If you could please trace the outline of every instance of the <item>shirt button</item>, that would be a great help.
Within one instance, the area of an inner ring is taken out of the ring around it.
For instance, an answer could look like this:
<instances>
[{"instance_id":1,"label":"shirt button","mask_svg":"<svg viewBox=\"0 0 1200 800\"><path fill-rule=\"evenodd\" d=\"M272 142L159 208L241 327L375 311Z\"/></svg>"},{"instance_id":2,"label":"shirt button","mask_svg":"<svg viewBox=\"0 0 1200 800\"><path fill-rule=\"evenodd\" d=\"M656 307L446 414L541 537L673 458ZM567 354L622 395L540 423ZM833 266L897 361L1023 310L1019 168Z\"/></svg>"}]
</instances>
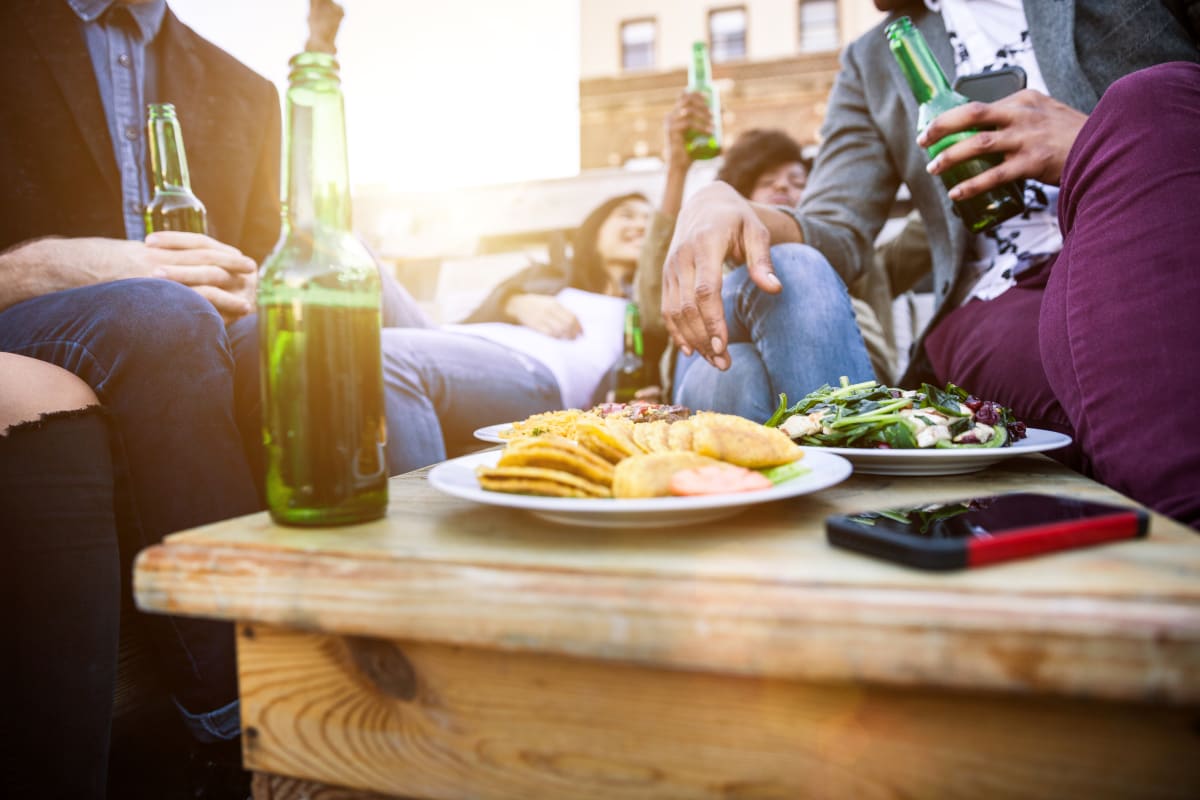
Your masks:
<instances>
[{"instance_id":1,"label":"shirt button","mask_svg":"<svg viewBox=\"0 0 1200 800\"><path fill-rule=\"evenodd\" d=\"M136 201L131 200L128 204L129 211L136 214L142 212L142 207L140 203Z\"/></svg>"},{"instance_id":2,"label":"shirt button","mask_svg":"<svg viewBox=\"0 0 1200 800\"><path fill-rule=\"evenodd\" d=\"M139 133L137 126L133 125L127 125L124 129L124 135L127 140L131 141L135 141L138 139Z\"/></svg>"},{"instance_id":3,"label":"shirt button","mask_svg":"<svg viewBox=\"0 0 1200 800\"><path fill-rule=\"evenodd\" d=\"M118 64L123 67L130 67L132 62L131 57L127 54L123 53L118 56L117 61Z\"/></svg>"}]
</instances>

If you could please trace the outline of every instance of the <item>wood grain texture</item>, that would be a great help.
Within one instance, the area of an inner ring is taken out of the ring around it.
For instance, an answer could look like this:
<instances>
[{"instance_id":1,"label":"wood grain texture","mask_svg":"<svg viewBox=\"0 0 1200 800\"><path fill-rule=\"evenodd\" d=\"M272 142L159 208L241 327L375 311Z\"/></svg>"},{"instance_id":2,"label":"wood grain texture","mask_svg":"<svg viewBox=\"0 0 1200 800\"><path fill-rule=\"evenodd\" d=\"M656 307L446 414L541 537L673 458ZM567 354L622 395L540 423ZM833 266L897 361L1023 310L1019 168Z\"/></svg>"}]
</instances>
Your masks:
<instances>
[{"instance_id":1,"label":"wood grain texture","mask_svg":"<svg viewBox=\"0 0 1200 800\"><path fill-rule=\"evenodd\" d=\"M255 773L252 780L253 800L414 800L394 795L384 795L373 792L334 786L321 783L266 773Z\"/></svg>"},{"instance_id":2,"label":"wood grain texture","mask_svg":"<svg viewBox=\"0 0 1200 800\"><path fill-rule=\"evenodd\" d=\"M1138 700L1200 702L1200 538L1187 529L1155 516L1150 539L1064 553L955 574L923 573L833 549L825 541L822 522L827 514L1027 488L1121 501L1113 492L1041 458L1021 458L975 475L912 479L859 476L825 492L752 510L731 519L685 530L621 531L560 527L514 511L472 505L434 492L419 473L392 480L389 517L367 525L321 530L274 527L264 513L178 535L140 555L134 578L139 604L146 609L279 625L295 629L574 656L700 671L821 681L980 689Z\"/></svg>"},{"instance_id":3,"label":"wood grain texture","mask_svg":"<svg viewBox=\"0 0 1200 800\"><path fill-rule=\"evenodd\" d=\"M998 697L990 694L916 691L729 677L408 642L373 642L373 674L362 672L361 641L254 626L238 638L247 768L393 795L430 798L623 800L627 798L755 798L844 797L865 798L1185 798L1200 790L1200 749L1195 710L1112 703ZM375 682L392 660L402 660L416 683L410 700Z\"/></svg>"}]
</instances>

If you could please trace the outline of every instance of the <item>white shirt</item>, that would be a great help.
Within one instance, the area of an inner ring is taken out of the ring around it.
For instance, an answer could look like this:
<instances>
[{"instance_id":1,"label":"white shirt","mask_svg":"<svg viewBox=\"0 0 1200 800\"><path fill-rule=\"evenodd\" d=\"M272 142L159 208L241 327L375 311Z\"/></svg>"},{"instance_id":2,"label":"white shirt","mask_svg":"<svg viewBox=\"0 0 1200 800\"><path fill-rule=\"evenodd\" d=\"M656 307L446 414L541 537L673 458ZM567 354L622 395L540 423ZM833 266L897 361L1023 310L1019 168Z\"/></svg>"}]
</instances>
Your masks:
<instances>
[{"instance_id":1,"label":"white shirt","mask_svg":"<svg viewBox=\"0 0 1200 800\"><path fill-rule=\"evenodd\" d=\"M530 356L545 365L555 376L566 408L591 408L592 397L596 388L623 351L623 330L626 299L566 288L556 295L557 301L574 313L581 325L582 334L574 339L559 339L542 334L524 326L505 323L485 323L442 326L442 329L477 336Z\"/></svg>"},{"instance_id":2,"label":"white shirt","mask_svg":"<svg viewBox=\"0 0 1200 800\"><path fill-rule=\"evenodd\" d=\"M926 0L926 7L941 14L954 51L956 75L972 74L1010 65L1020 66L1027 75L1027 87L1049 95L1035 56L1021 0ZM987 300L998 296L1015 284L1016 278L1024 269L1043 262L1046 257L1061 250L1062 240L1057 220L1058 188L1030 180L1025 180L1025 212L973 238L967 263L980 275L969 296Z\"/></svg>"}]
</instances>

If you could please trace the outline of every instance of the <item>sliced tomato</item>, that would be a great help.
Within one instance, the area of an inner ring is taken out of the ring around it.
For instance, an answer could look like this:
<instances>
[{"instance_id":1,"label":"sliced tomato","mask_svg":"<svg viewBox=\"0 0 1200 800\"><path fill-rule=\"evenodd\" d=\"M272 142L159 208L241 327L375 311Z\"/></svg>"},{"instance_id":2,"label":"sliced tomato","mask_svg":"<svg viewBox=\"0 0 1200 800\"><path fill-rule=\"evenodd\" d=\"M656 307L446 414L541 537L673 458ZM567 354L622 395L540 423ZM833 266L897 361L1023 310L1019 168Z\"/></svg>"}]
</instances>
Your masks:
<instances>
[{"instance_id":1,"label":"sliced tomato","mask_svg":"<svg viewBox=\"0 0 1200 800\"><path fill-rule=\"evenodd\" d=\"M772 488L772 482L760 473L733 464L720 464L682 470L672 474L668 488L673 496L694 496L758 491Z\"/></svg>"}]
</instances>

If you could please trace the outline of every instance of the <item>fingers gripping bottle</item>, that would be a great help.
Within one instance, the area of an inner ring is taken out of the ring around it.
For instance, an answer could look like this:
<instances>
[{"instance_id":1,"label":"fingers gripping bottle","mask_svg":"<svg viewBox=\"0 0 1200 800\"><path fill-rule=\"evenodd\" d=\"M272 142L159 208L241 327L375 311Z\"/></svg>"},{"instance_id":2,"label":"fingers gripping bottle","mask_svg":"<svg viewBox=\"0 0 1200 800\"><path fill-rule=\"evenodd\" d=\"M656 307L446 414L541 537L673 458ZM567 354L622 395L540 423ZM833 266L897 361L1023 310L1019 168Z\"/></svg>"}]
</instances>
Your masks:
<instances>
[{"instance_id":1,"label":"fingers gripping bottle","mask_svg":"<svg viewBox=\"0 0 1200 800\"><path fill-rule=\"evenodd\" d=\"M904 16L889 25L885 32L891 50L919 105L917 129L922 132L939 114L966 103L970 100L952 89L944 73L931 52L921 32L913 26L910 17ZM985 231L1024 211L1023 191L1020 183L1013 181L954 204L956 212L972 232ZM1000 154L988 154L957 165L940 175L947 190L958 184L1000 164L1003 159ZM931 159L952 145L977 134L977 130L971 129L946 136L926 150Z\"/></svg>"}]
</instances>

